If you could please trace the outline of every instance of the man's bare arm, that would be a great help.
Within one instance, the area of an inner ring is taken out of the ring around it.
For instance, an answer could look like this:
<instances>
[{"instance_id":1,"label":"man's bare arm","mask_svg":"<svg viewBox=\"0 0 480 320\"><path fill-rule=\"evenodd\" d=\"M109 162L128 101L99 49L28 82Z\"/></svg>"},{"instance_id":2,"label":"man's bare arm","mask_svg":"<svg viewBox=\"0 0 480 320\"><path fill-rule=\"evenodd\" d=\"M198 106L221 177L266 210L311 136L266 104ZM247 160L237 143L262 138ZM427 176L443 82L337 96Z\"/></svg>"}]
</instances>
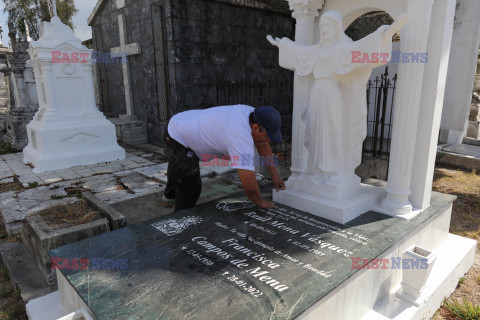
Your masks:
<instances>
[{"instance_id":1,"label":"man's bare arm","mask_svg":"<svg viewBox=\"0 0 480 320\"><path fill-rule=\"evenodd\" d=\"M276 165L274 162L273 154L270 146L268 142L260 142L254 141L255 145L260 156L262 157L263 163L265 163L271 175L274 184L277 191L285 189L285 185L283 180L280 177L277 170Z\"/></svg>"},{"instance_id":2,"label":"man's bare arm","mask_svg":"<svg viewBox=\"0 0 480 320\"><path fill-rule=\"evenodd\" d=\"M241 169L237 169L242 186L248 198L255 204L259 207L264 209L269 208L274 208L276 203L261 198L259 187L257 182L255 174L253 171Z\"/></svg>"}]
</instances>

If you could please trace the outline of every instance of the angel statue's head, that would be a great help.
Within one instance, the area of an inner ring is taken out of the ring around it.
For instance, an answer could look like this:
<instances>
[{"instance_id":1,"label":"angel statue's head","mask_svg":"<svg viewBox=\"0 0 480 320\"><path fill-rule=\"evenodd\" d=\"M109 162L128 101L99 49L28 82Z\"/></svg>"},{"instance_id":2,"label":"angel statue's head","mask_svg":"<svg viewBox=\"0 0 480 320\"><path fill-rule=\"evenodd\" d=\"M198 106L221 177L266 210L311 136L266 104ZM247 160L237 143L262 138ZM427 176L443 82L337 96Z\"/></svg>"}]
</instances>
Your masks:
<instances>
[{"instance_id":1,"label":"angel statue's head","mask_svg":"<svg viewBox=\"0 0 480 320\"><path fill-rule=\"evenodd\" d=\"M347 41L348 39L344 32L343 25L342 17L340 13L335 10L325 12L321 17L319 25L320 37L320 43L324 45L334 44L338 41Z\"/></svg>"}]
</instances>

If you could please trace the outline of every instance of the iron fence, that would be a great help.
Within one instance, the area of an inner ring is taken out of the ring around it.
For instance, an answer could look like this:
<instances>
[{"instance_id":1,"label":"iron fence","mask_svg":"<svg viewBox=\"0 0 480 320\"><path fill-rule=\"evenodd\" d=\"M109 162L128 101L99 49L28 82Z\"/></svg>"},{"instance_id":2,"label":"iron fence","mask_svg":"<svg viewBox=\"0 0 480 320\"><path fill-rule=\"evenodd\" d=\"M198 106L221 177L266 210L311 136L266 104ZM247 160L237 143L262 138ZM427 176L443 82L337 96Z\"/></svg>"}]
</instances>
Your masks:
<instances>
[{"instance_id":1,"label":"iron fence","mask_svg":"<svg viewBox=\"0 0 480 320\"><path fill-rule=\"evenodd\" d=\"M375 158L387 161L386 171L385 175L388 179L388 165L390 153L392 129L393 125L393 108L396 88L397 74L389 79L388 65L382 74L374 80L369 80L367 84L367 107L368 111L367 120L367 137L364 141L362 159L364 162L366 157Z\"/></svg>"}]
</instances>

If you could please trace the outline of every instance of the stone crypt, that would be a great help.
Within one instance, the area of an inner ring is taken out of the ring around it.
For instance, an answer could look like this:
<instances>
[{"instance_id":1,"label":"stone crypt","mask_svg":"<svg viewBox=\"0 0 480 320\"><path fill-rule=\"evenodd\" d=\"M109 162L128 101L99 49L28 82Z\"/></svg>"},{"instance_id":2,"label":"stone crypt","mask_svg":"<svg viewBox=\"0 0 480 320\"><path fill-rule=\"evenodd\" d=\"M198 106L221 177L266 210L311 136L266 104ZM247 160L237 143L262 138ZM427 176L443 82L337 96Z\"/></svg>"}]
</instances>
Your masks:
<instances>
[{"instance_id":1,"label":"stone crypt","mask_svg":"<svg viewBox=\"0 0 480 320\"><path fill-rule=\"evenodd\" d=\"M222 80L238 81L248 79L293 81L293 74L279 67L275 60L276 51L264 39L266 33L293 35L294 23L289 10L287 1L282 0L98 0L96 5L87 22L92 28L93 45L96 52L109 53L120 52L127 55L126 61L120 64L98 59L96 65L100 110L120 127L127 127L129 122L145 124L149 143L160 146L164 129L169 119L179 112L216 106L220 98L217 87ZM291 92L282 95L282 99L291 99Z\"/></svg>"},{"instance_id":2,"label":"stone crypt","mask_svg":"<svg viewBox=\"0 0 480 320\"><path fill-rule=\"evenodd\" d=\"M454 196L432 192L433 173L455 10L455 0L289 0L290 7L297 22L295 39L266 37L271 44L280 47L280 66L295 71L292 168L286 191L272 192L277 209L257 209L243 194L230 196L53 250L50 255L65 262L56 269L59 291L29 302L26 309L31 319L94 319L274 319L371 320L430 319L446 297L452 293L460 279L473 264L477 242L448 233ZM425 64L402 63L399 68L388 184L372 179L363 184L352 172L360 162L361 144L366 135L365 85L375 64L353 64L350 57L354 50L372 56L391 51L391 37L400 30L402 52L429 52L429 62ZM386 11L396 21L355 42L345 36L344 30L357 18L369 11ZM87 268L64 268L75 259L90 259Z\"/></svg>"}]
</instances>

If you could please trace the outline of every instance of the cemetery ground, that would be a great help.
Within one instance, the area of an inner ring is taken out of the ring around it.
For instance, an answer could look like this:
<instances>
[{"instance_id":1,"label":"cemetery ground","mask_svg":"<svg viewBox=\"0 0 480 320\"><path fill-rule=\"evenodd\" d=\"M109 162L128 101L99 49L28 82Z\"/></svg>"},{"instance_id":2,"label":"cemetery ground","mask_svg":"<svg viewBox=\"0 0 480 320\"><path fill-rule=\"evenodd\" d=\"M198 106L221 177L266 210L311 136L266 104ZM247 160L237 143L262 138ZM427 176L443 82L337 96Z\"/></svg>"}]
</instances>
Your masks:
<instances>
[{"instance_id":1,"label":"cemetery ground","mask_svg":"<svg viewBox=\"0 0 480 320\"><path fill-rule=\"evenodd\" d=\"M135 149L127 149L127 159L123 161L66 170L44 174L32 174L30 168L25 168L20 161L22 154L8 154L1 157L14 174L10 177L0 179L0 201L2 209L13 218L9 220L0 216L0 245L22 241L20 235L8 235L7 228L18 231L18 219L23 218L29 206L41 207L44 202L64 201L75 196L79 192L67 193L59 192L71 188L88 190L126 215L128 225L154 218L160 212L167 214L173 211L172 207L164 203L158 196L163 190L166 179L166 163L155 150ZM458 199L454 202L450 232L480 241L480 174L475 171L442 166L435 170L434 191L457 195ZM230 168L203 166L202 171L204 186L200 204L232 193L241 192L241 188L229 172ZM26 319L25 305L20 291L12 285L8 270L3 264L0 269L0 320ZM475 306L480 306L480 257L477 252L477 258L473 267L460 281L456 290L448 301L457 301L462 305L464 299ZM433 320L466 319L480 319L478 312L470 317L452 314L450 310L444 306L434 316ZM19 210L18 205L23 205L24 211ZM4 221L10 221L10 225L5 226ZM142 207L142 216L138 214ZM268 182L263 178L262 184ZM57 218L64 219L64 215Z\"/></svg>"},{"instance_id":2,"label":"cemetery ground","mask_svg":"<svg viewBox=\"0 0 480 320\"><path fill-rule=\"evenodd\" d=\"M434 179L434 191L456 195L458 197L453 206L450 232L465 237L480 241L480 173L475 170L462 169L446 166L439 167L437 166ZM433 320L467 319L480 319L480 256L477 248L476 258L473 266L465 276L460 280L456 290L450 297L449 302L453 302L448 309L444 304L434 317ZM475 305L477 309L467 313L464 303ZM463 312L464 316L462 318L462 311L456 315L452 314L451 310L458 306Z\"/></svg>"}]
</instances>

